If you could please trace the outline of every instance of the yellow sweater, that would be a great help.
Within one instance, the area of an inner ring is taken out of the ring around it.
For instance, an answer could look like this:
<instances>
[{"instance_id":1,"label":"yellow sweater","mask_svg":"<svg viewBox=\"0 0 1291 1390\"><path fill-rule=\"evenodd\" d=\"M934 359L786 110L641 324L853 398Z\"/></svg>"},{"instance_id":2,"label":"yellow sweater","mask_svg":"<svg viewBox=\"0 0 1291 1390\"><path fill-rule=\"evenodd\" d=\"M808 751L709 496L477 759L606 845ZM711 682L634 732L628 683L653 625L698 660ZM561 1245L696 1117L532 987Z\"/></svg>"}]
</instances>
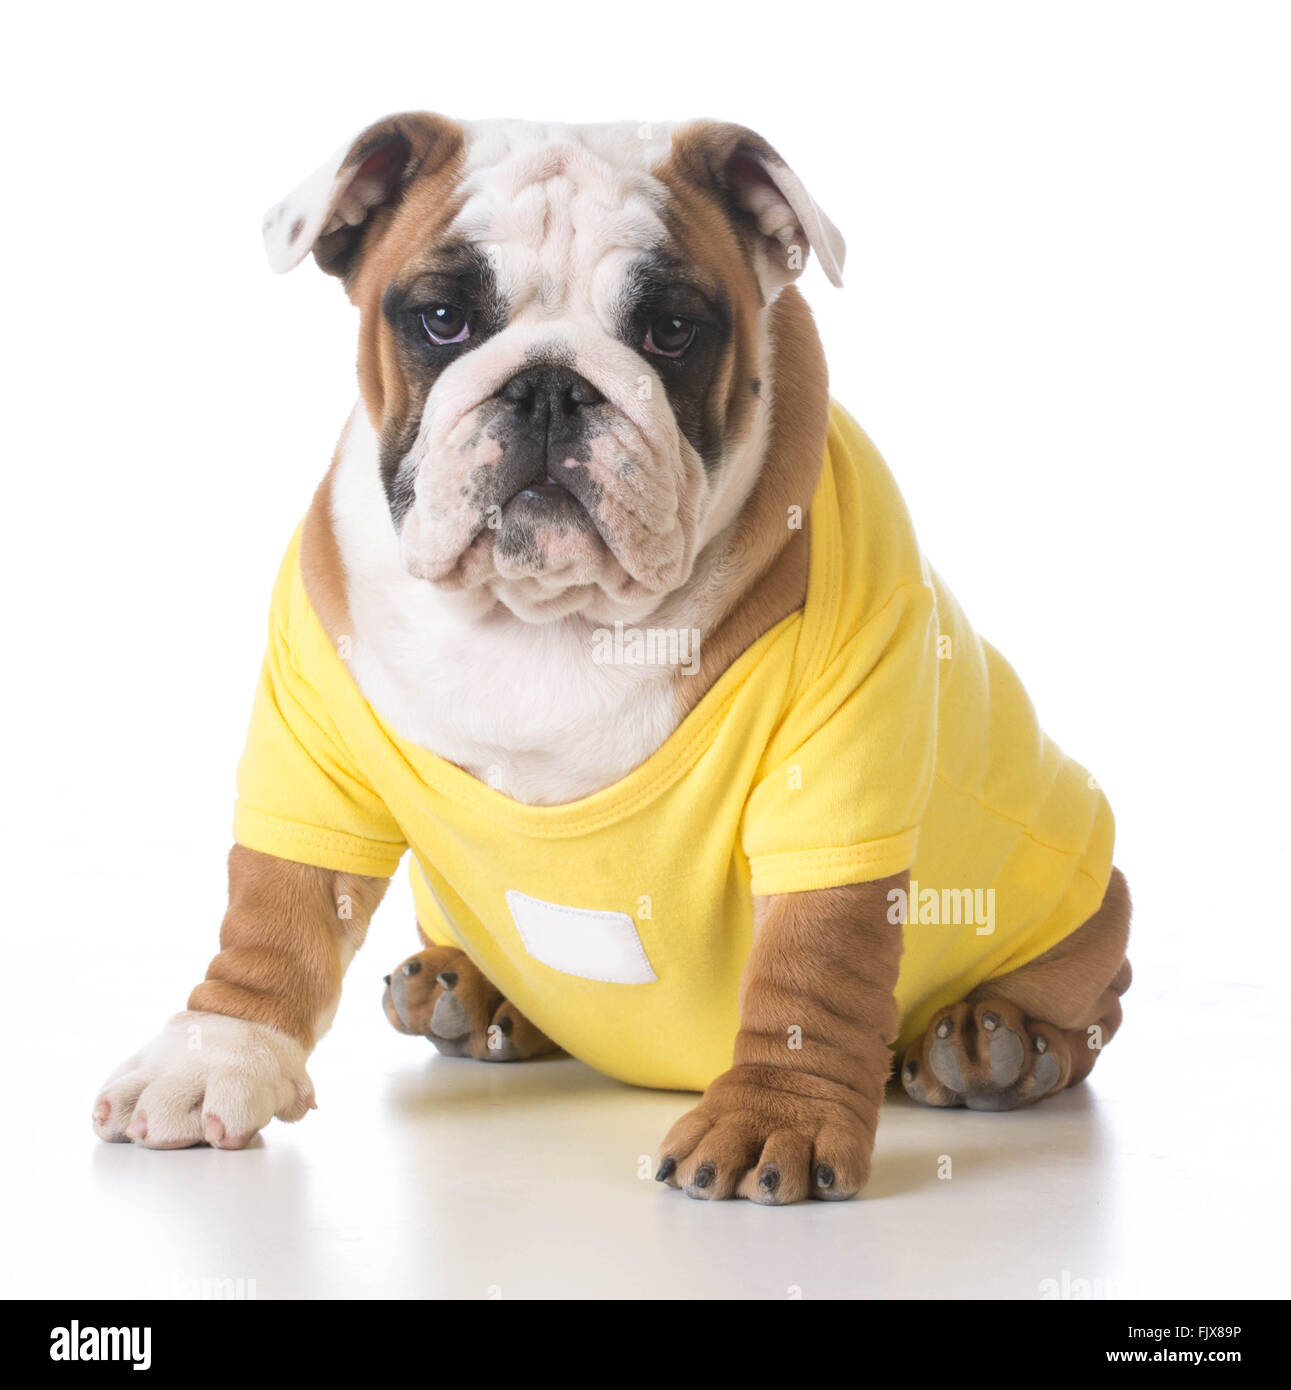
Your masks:
<instances>
[{"instance_id":1,"label":"yellow sweater","mask_svg":"<svg viewBox=\"0 0 1291 1390\"><path fill-rule=\"evenodd\" d=\"M273 596L268 648L239 775L234 837L244 846L299 862L369 875L390 875L409 846L419 918L431 940L459 943L505 995L565 1050L631 1084L698 1091L729 1065L738 1021L737 986L751 943L752 897L878 879L909 868L918 888L890 907L906 938L898 989L903 1047L941 1006L1047 950L1097 910L1110 875L1113 833L1111 810L1092 778L1044 735L1014 671L969 625L952 596L924 562L894 480L859 426L834 405L822 477L810 510L810 572L806 604L757 640L720 678L656 753L615 785L565 806L524 806L396 734L367 703L310 607L298 565L299 532L286 553Z\"/></svg>"}]
</instances>

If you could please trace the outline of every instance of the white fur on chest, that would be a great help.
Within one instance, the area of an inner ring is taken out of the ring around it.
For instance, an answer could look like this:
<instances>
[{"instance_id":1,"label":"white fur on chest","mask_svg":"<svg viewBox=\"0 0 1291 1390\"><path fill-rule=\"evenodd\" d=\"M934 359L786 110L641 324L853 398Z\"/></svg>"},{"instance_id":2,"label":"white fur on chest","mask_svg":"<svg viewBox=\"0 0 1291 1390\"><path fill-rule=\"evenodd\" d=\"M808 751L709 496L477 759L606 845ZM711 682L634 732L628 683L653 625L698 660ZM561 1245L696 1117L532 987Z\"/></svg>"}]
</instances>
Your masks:
<instances>
[{"instance_id":1,"label":"white fur on chest","mask_svg":"<svg viewBox=\"0 0 1291 1390\"><path fill-rule=\"evenodd\" d=\"M446 594L405 571L379 474L377 438L361 405L350 419L332 485L332 517L344 569L352 626L349 667L364 697L401 737L450 761L513 799L534 804L563 804L616 782L656 751L677 725L682 713L671 671L632 665L598 664L592 659L591 624L579 616L543 625L526 624L499 606L485 613L486 598L474 593Z\"/></svg>"}]
</instances>

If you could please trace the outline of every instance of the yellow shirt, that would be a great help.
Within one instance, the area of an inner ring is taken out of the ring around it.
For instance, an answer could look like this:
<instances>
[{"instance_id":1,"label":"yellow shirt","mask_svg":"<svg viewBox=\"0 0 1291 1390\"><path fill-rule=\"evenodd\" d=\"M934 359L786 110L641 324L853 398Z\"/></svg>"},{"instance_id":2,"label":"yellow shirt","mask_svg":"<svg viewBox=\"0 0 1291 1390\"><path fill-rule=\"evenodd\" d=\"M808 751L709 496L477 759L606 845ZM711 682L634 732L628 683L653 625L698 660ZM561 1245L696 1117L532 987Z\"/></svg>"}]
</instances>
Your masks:
<instances>
[{"instance_id":1,"label":"yellow shirt","mask_svg":"<svg viewBox=\"0 0 1291 1390\"><path fill-rule=\"evenodd\" d=\"M731 1062L740 974L751 945L752 897L878 879L908 868L918 886L908 905L893 901L891 920L907 922L898 990L904 1046L940 1007L1050 948L1097 910L1110 875L1113 832L1109 806L1090 776L1043 735L1016 674L974 631L950 594L924 562L894 480L859 426L834 405L822 475L810 511L810 569L806 603L757 640L717 681L660 749L617 784L559 807L522 805L396 734L366 702L308 603L293 539L274 590L268 648L239 775L234 837L244 846L299 862L369 875L390 875L409 846L419 918L431 940L457 943L531 1020L570 1053L624 1082L674 1089L702 1089Z\"/></svg>"}]
</instances>

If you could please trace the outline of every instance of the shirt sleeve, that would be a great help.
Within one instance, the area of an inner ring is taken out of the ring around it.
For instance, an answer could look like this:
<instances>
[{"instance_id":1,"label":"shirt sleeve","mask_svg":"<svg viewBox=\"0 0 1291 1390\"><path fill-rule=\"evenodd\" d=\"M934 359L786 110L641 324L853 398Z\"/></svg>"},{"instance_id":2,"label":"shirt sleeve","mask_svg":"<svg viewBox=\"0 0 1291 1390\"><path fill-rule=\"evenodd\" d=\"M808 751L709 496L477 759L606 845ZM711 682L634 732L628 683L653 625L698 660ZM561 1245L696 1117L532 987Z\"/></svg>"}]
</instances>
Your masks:
<instances>
[{"instance_id":1,"label":"shirt sleeve","mask_svg":"<svg viewBox=\"0 0 1291 1390\"><path fill-rule=\"evenodd\" d=\"M897 589L886 603L830 655L816 675L809 672L789 703L789 713L772 738L744 812L741 842L750 865L754 895L812 890L879 879L912 866L920 819L928 799L935 766L938 682L938 630L934 592L928 583L909 583Z\"/></svg>"},{"instance_id":2,"label":"shirt sleeve","mask_svg":"<svg viewBox=\"0 0 1291 1390\"><path fill-rule=\"evenodd\" d=\"M268 645L255 695L248 736L238 770L234 839L243 846L293 861L339 871L385 878L394 872L406 847L400 828L377 794L360 774L321 697L307 677L293 633L303 619L318 622L306 606L296 572L294 543L275 587Z\"/></svg>"}]
</instances>

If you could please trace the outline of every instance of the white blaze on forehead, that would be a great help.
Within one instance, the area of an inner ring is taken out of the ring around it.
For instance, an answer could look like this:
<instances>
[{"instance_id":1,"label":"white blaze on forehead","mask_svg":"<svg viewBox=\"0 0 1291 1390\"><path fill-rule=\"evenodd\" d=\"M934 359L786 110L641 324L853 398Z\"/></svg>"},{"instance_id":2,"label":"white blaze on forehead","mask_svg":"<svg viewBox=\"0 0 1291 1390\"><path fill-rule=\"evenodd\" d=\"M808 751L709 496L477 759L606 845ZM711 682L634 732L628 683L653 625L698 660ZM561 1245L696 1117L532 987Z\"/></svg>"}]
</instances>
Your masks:
<instances>
[{"instance_id":1,"label":"white blaze on forehead","mask_svg":"<svg viewBox=\"0 0 1291 1390\"><path fill-rule=\"evenodd\" d=\"M631 257L660 244L666 233L662 212L668 191L650 172L669 152L672 127L658 124L555 125L523 122L486 122L466 125L465 168L457 191L465 203L446 235L483 246L501 290L516 317L531 307L544 314L569 309L571 301L588 303L601 316L607 315Z\"/></svg>"}]
</instances>

